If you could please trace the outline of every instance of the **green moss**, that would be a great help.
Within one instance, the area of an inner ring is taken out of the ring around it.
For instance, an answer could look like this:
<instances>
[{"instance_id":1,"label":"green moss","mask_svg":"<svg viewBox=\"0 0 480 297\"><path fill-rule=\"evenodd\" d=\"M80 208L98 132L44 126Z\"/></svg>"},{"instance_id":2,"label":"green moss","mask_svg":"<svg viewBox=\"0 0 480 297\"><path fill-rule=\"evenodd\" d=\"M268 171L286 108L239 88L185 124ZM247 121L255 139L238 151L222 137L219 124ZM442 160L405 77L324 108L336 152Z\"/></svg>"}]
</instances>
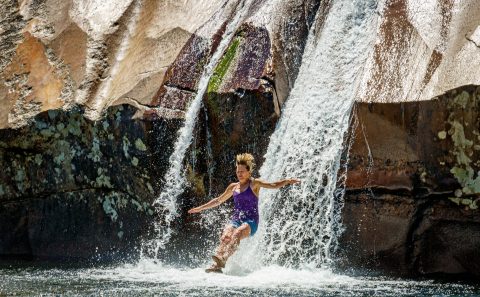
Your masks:
<instances>
[{"instance_id":1,"label":"green moss","mask_svg":"<svg viewBox=\"0 0 480 297\"><path fill-rule=\"evenodd\" d=\"M134 157L133 157L131 161L131 162L133 166L137 166L139 162L138 158Z\"/></svg>"},{"instance_id":2,"label":"green moss","mask_svg":"<svg viewBox=\"0 0 480 297\"><path fill-rule=\"evenodd\" d=\"M112 222L116 222L116 221L118 218L118 214L116 210L115 209L115 201L113 196L111 200L109 196L106 196L102 204L105 214L109 215L112 221Z\"/></svg>"},{"instance_id":3,"label":"green moss","mask_svg":"<svg viewBox=\"0 0 480 297\"><path fill-rule=\"evenodd\" d=\"M42 164L43 160L42 161L42 156L40 154L36 154L35 156L35 160L34 158L36 164L39 166Z\"/></svg>"},{"instance_id":4,"label":"green moss","mask_svg":"<svg viewBox=\"0 0 480 297\"><path fill-rule=\"evenodd\" d=\"M154 194L154 190L152 186L148 181L146 184L146 185L148 189L151 194Z\"/></svg>"},{"instance_id":5,"label":"green moss","mask_svg":"<svg viewBox=\"0 0 480 297\"><path fill-rule=\"evenodd\" d=\"M125 135L123 138L123 146L124 156L127 158L129 158L129 147L131 144L129 140Z\"/></svg>"},{"instance_id":6,"label":"green moss","mask_svg":"<svg viewBox=\"0 0 480 297\"><path fill-rule=\"evenodd\" d=\"M120 112L116 112L115 115L115 123L114 121L115 127L118 127L120 125L121 119L121 114Z\"/></svg>"},{"instance_id":7,"label":"green moss","mask_svg":"<svg viewBox=\"0 0 480 297\"><path fill-rule=\"evenodd\" d=\"M48 110L48 115L51 120L54 120L58 114L59 113L55 110Z\"/></svg>"},{"instance_id":8,"label":"green moss","mask_svg":"<svg viewBox=\"0 0 480 297\"><path fill-rule=\"evenodd\" d=\"M460 107L464 109L466 108L469 101L470 96L468 92L464 91L461 92L463 93L461 93L454 98L454 103Z\"/></svg>"},{"instance_id":9,"label":"green moss","mask_svg":"<svg viewBox=\"0 0 480 297\"><path fill-rule=\"evenodd\" d=\"M109 123L106 121L105 120L102 124L104 130L107 130L109 126Z\"/></svg>"},{"instance_id":10,"label":"green moss","mask_svg":"<svg viewBox=\"0 0 480 297\"><path fill-rule=\"evenodd\" d=\"M45 123L45 122L37 120L35 123L35 125L38 130L45 129L49 126Z\"/></svg>"},{"instance_id":11,"label":"green moss","mask_svg":"<svg viewBox=\"0 0 480 297\"><path fill-rule=\"evenodd\" d=\"M92 142L92 147L91 151L87 156L95 162L100 162L101 158L104 155L101 153L100 146L100 141L95 135Z\"/></svg>"},{"instance_id":12,"label":"green moss","mask_svg":"<svg viewBox=\"0 0 480 297\"><path fill-rule=\"evenodd\" d=\"M208 93L216 92L219 88L225 75L233 60L237 51L238 47L240 43L240 37L236 37L231 43L227 49L223 56L217 65L209 82L207 90Z\"/></svg>"},{"instance_id":13,"label":"green moss","mask_svg":"<svg viewBox=\"0 0 480 297\"><path fill-rule=\"evenodd\" d=\"M54 129L50 128L46 128L48 129L42 129L40 132L41 135L48 138L49 137L50 137L54 135Z\"/></svg>"},{"instance_id":14,"label":"green moss","mask_svg":"<svg viewBox=\"0 0 480 297\"><path fill-rule=\"evenodd\" d=\"M441 131L439 132L438 133L438 138L442 140L446 139L447 134L446 131Z\"/></svg>"},{"instance_id":15,"label":"green moss","mask_svg":"<svg viewBox=\"0 0 480 297\"><path fill-rule=\"evenodd\" d=\"M461 205L466 206L471 209L473 210L478 209L478 207L477 203L478 199L468 199L464 198L450 197L449 200L460 206Z\"/></svg>"},{"instance_id":16,"label":"green moss","mask_svg":"<svg viewBox=\"0 0 480 297\"><path fill-rule=\"evenodd\" d=\"M81 135L82 131L81 132L80 122L75 119L70 119L66 128L68 132L75 136L77 136Z\"/></svg>"},{"instance_id":17,"label":"green moss","mask_svg":"<svg viewBox=\"0 0 480 297\"><path fill-rule=\"evenodd\" d=\"M107 172L102 169L103 168L98 168L97 171L98 176L97 177L95 181L95 185L99 187L103 187L112 188L114 187L111 185L110 177L107 176L102 173Z\"/></svg>"},{"instance_id":18,"label":"green moss","mask_svg":"<svg viewBox=\"0 0 480 297\"><path fill-rule=\"evenodd\" d=\"M137 211L142 211L143 209L142 205L137 201L135 199L131 199L131 203L135 206Z\"/></svg>"},{"instance_id":19,"label":"green moss","mask_svg":"<svg viewBox=\"0 0 480 297\"><path fill-rule=\"evenodd\" d=\"M59 165L63 163L65 160L65 156L64 152L61 152L60 154L55 157L54 156L54 160L55 164Z\"/></svg>"},{"instance_id":20,"label":"green moss","mask_svg":"<svg viewBox=\"0 0 480 297\"><path fill-rule=\"evenodd\" d=\"M460 122L454 120L450 122L450 125L452 125L452 128L448 131L451 136L452 134L452 139L456 147L461 149L465 149L470 147L473 145L473 141L469 140L465 138L465 134L463 126Z\"/></svg>"},{"instance_id":21,"label":"green moss","mask_svg":"<svg viewBox=\"0 0 480 297\"><path fill-rule=\"evenodd\" d=\"M472 117L473 114L465 113L465 109L471 104L477 106L476 102L470 102L470 93L463 91L453 99L449 105L450 113L448 121L451 127L447 134L451 136L454 148L451 152L455 157L455 164L450 171L462 187L454 192L458 199L464 195L475 195L480 193L480 172L475 172L476 170L471 166L477 166L477 162L472 163L472 159L476 160L475 152L479 146L476 142L477 140L475 136L479 133L475 130L472 131L473 140L467 138L465 131L466 128L468 132L472 130L467 127L478 125L475 121L476 117ZM467 203L471 209L476 209L477 205L472 201L468 202L466 198L463 200L459 200L459 203Z\"/></svg>"},{"instance_id":22,"label":"green moss","mask_svg":"<svg viewBox=\"0 0 480 297\"><path fill-rule=\"evenodd\" d=\"M18 168L20 169L17 169L15 176L15 180L18 182L23 182L25 179L25 173L22 169Z\"/></svg>"},{"instance_id":23,"label":"green moss","mask_svg":"<svg viewBox=\"0 0 480 297\"><path fill-rule=\"evenodd\" d=\"M136 139L135 143L135 147L139 150L142 151L146 151L147 149L147 148L141 139Z\"/></svg>"}]
</instances>

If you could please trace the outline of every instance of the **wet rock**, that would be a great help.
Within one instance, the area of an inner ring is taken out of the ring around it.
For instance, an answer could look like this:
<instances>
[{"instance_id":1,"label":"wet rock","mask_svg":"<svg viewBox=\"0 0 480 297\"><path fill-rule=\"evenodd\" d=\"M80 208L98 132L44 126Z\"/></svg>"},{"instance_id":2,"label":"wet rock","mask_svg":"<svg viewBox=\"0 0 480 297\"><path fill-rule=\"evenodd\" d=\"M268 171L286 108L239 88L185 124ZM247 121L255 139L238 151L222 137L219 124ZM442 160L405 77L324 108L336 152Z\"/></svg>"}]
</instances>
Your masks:
<instances>
[{"instance_id":1,"label":"wet rock","mask_svg":"<svg viewBox=\"0 0 480 297\"><path fill-rule=\"evenodd\" d=\"M480 241L477 235L480 227L480 213L477 208L480 192L477 187L480 155L475 146L479 144L478 132L479 122L479 86L465 86L448 92L429 101L394 103L358 103L354 112L352 130L353 143L348 154L349 159L346 185L347 189L343 218L346 229L342 241L342 253L354 266L411 276L427 274L468 274L478 276L478 261L474 260L480 247Z\"/></svg>"},{"instance_id":2,"label":"wet rock","mask_svg":"<svg viewBox=\"0 0 480 297\"><path fill-rule=\"evenodd\" d=\"M345 207L343 211L345 232L342 237L339 251L340 265L343 269L364 269L371 272L381 272L385 274L400 276L447 275L463 275L479 277L478 269L479 265L477 260L480 246L480 213L459 207L444 197L429 197L425 199L416 199L409 196L371 192L357 193L353 192L346 195Z\"/></svg>"},{"instance_id":3,"label":"wet rock","mask_svg":"<svg viewBox=\"0 0 480 297\"><path fill-rule=\"evenodd\" d=\"M38 114L31 124L20 129L0 130L0 163L2 167L0 189L1 229L0 255L17 255L48 259L108 260L115 256L120 257L132 252L141 242L141 237L146 235L155 216L151 204L158 194L161 183L158 182L166 170L168 156L173 146L174 136L169 131L177 127L178 121L167 121L158 118L149 120L131 118L139 111L130 105L121 105L108 109L103 120L95 122L86 119L81 108L75 108L69 111L53 110Z\"/></svg>"}]
</instances>

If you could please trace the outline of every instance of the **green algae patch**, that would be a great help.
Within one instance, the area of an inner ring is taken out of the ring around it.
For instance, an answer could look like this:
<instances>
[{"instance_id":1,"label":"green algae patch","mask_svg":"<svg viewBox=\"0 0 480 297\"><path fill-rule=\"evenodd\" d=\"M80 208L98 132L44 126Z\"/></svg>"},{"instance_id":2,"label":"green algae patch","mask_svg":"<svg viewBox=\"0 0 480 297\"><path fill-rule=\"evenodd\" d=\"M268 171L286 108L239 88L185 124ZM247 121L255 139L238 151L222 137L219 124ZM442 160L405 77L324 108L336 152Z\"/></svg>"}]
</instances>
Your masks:
<instances>
[{"instance_id":1,"label":"green algae patch","mask_svg":"<svg viewBox=\"0 0 480 297\"><path fill-rule=\"evenodd\" d=\"M146 145L145 145L141 139L136 139L135 143L135 147L139 150L142 151L146 151L147 149Z\"/></svg>"},{"instance_id":2,"label":"green algae patch","mask_svg":"<svg viewBox=\"0 0 480 297\"><path fill-rule=\"evenodd\" d=\"M448 105L449 112L449 116L447 121L450 126L448 132L454 148L449 152L454 156L454 163L450 170L450 172L462 187L454 191L456 197L449 199L459 205L467 206L471 209L478 209L477 200L469 198L478 196L480 193L480 172L478 169L478 156L477 147L479 146L478 131L474 129L479 125L478 113L479 105L476 96L464 91L454 97ZM438 135L441 140L443 136L448 137L440 131Z\"/></svg>"},{"instance_id":3,"label":"green algae patch","mask_svg":"<svg viewBox=\"0 0 480 297\"><path fill-rule=\"evenodd\" d=\"M100 162L103 155L100 149L100 141L95 135L92 142L91 152L86 156L88 157L95 162Z\"/></svg>"},{"instance_id":4,"label":"green algae patch","mask_svg":"<svg viewBox=\"0 0 480 297\"><path fill-rule=\"evenodd\" d=\"M129 152L129 147L131 144L129 140L125 135L122 140L122 146L125 158L129 158L130 157Z\"/></svg>"},{"instance_id":5,"label":"green algae patch","mask_svg":"<svg viewBox=\"0 0 480 297\"><path fill-rule=\"evenodd\" d=\"M153 188L151 184L148 182L146 184L147 188L151 194L154 194L155 193Z\"/></svg>"},{"instance_id":6,"label":"green algae patch","mask_svg":"<svg viewBox=\"0 0 480 297\"><path fill-rule=\"evenodd\" d=\"M103 174L108 172L101 168L98 168L97 171L98 176L97 177L95 181L95 185L99 187L102 187L113 188L112 184L111 183L110 177L109 177Z\"/></svg>"},{"instance_id":7,"label":"green algae patch","mask_svg":"<svg viewBox=\"0 0 480 297\"><path fill-rule=\"evenodd\" d=\"M465 109L466 108L469 101L470 96L468 92L464 91L463 91L453 99L453 101L457 106L463 108L461 109Z\"/></svg>"},{"instance_id":8,"label":"green algae patch","mask_svg":"<svg viewBox=\"0 0 480 297\"><path fill-rule=\"evenodd\" d=\"M134 166L138 166L139 161L138 158L134 157L133 157L131 161L132 165Z\"/></svg>"},{"instance_id":9,"label":"green algae patch","mask_svg":"<svg viewBox=\"0 0 480 297\"><path fill-rule=\"evenodd\" d=\"M220 61L217 65L211 78L208 85L207 92L209 93L216 92L219 88L234 58L240 43L240 37L236 37L229 46Z\"/></svg>"},{"instance_id":10,"label":"green algae patch","mask_svg":"<svg viewBox=\"0 0 480 297\"><path fill-rule=\"evenodd\" d=\"M116 222L118 218L118 214L116 210L115 209L115 201L113 197L111 201L110 199L111 198L107 196L103 201L102 205L105 213L106 214L111 218L112 222Z\"/></svg>"},{"instance_id":11,"label":"green algae patch","mask_svg":"<svg viewBox=\"0 0 480 297\"><path fill-rule=\"evenodd\" d=\"M442 140L446 139L447 134L446 131L441 131L439 132L438 133L438 138Z\"/></svg>"},{"instance_id":12,"label":"green algae patch","mask_svg":"<svg viewBox=\"0 0 480 297\"><path fill-rule=\"evenodd\" d=\"M479 199L457 198L459 197L449 197L449 200L458 205L459 206L465 206L472 210L474 210L478 209L478 207Z\"/></svg>"},{"instance_id":13,"label":"green algae patch","mask_svg":"<svg viewBox=\"0 0 480 297\"><path fill-rule=\"evenodd\" d=\"M43 155L37 154L35 156L35 165L36 163L39 167L41 165L43 161L42 156Z\"/></svg>"}]
</instances>

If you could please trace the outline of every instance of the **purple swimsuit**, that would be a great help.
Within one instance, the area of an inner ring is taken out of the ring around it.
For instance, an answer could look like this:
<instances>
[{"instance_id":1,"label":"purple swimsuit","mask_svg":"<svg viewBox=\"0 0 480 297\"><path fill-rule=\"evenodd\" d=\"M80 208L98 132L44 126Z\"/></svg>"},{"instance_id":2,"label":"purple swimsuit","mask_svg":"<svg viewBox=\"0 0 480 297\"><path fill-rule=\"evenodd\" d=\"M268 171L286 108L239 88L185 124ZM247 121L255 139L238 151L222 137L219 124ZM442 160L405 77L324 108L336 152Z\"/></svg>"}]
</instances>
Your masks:
<instances>
[{"instance_id":1,"label":"purple swimsuit","mask_svg":"<svg viewBox=\"0 0 480 297\"><path fill-rule=\"evenodd\" d=\"M238 227L244 223L249 223L251 230L251 236L255 233L258 227L259 220L258 205L258 200L249 183L249 185L245 191L239 193L234 191L233 195L234 201L234 212L232 217L231 222L234 227Z\"/></svg>"}]
</instances>

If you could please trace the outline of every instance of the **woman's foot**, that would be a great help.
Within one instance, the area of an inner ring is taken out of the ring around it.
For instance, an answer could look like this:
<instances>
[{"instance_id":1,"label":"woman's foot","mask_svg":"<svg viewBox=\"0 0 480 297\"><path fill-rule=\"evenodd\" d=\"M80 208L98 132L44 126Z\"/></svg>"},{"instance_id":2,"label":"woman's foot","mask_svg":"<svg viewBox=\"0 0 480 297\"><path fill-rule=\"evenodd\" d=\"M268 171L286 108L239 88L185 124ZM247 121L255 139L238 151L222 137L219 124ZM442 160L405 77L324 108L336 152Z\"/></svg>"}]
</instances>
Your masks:
<instances>
[{"instance_id":1,"label":"woman's foot","mask_svg":"<svg viewBox=\"0 0 480 297\"><path fill-rule=\"evenodd\" d=\"M221 268L224 268L226 263L226 259L223 259L222 257L215 255L213 255L212 258L217 266Z\"/></svg>"},{"instance_id":2,"label":"woman's foot","mask_svg":"<svg viewBox=\"0 0 480 297\"><path fill-rule=\"evenodd\" d=\"M223 273L222 270L221 266L220 268L216 263L214 264L213 264L208 268L204 271L207 273L212 273L210 272L219 273Z\"/></svg>"}]
</instances>

